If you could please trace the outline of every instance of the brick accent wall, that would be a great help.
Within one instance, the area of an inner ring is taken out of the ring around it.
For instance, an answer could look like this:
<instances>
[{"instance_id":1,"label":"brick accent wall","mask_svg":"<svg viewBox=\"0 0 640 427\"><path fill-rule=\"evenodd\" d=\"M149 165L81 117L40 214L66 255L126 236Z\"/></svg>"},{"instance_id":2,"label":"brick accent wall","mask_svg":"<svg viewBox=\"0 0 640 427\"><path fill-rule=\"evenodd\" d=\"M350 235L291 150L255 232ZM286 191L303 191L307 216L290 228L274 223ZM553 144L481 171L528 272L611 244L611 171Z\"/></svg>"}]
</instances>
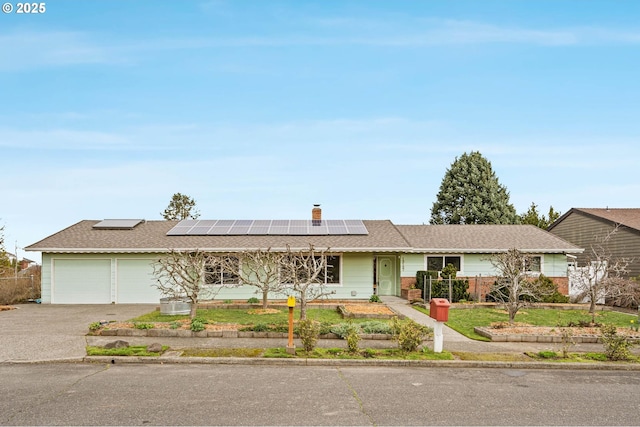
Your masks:
<instances>
[{"instance_id":1,"label":"brick accent wall","mask_svg":"<svg viewBox=\"0 0 640 427\"><path fill-rule=\"evenodd\" d=\"M480 301L484 301L485 297L490 291L491 287L495 281L497 277L486 276L481 277L457 277L460 279L464 279L469 281L469 286L468 291L474 299L478 299ZM559 293L566 296L568 295L568 277L548 277L557 285Z\"/></svg>"},{"instance_id":2,"label":"brick accent wall","mask_svg":"<svg viewBox=\"0 0 640 427\"><path fill-rule=\"evenodd\" d=\"M409 289L412 287L416 285L417 281L415 277L401 277L401 289Z\"/></svg>"}]
</instances>

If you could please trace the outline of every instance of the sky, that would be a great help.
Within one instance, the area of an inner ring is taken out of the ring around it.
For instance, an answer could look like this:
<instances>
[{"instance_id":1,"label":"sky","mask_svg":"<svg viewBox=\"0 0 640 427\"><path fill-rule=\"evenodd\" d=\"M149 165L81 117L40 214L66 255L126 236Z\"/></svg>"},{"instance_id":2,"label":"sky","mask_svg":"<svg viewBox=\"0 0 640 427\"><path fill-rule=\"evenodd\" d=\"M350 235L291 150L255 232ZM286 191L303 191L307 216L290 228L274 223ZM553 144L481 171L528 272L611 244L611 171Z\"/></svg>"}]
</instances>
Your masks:
<instances>
[{"instance_id":1,"label":"sky","mask_svg":"<svg viewBox=\"0 0 640 427\"><path fill-rule=\"evenodd\" d=\"M131 218L158 220L175 192L195 198L202 219L310 219L312 204L321 204L324 219L389 219L398 224L426 224L446 170L464 152L478 151L488 160L519 214L535 203L543 214L551 207L563 213L574 207L639 207L640 181L640 1L552 0L452 1L285 1L49 0L42 13L18 14L16 1L11 12L0 14L0 169L4 186L0 206L0 226L4 226L5 250L38 261L39 255L21 249L84 219Z\"/></svg>"}]
</instances>

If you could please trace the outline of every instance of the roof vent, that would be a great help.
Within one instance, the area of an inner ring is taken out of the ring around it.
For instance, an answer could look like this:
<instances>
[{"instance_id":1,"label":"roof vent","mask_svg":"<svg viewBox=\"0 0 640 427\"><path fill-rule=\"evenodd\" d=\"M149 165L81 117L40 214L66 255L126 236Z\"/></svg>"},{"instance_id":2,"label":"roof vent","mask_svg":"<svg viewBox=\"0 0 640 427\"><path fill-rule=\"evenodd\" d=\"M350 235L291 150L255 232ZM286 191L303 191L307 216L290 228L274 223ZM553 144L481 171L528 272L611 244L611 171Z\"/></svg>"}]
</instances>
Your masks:
<instances>
[{"instance_id":1,"label":"roof vent","mask_svg":"<svg viewBox=\"0 0 640 427\"><path fill-rule=\"evenodd\" d=\"M144 219L106 219L93 225L93 229L121 229L126 230L135 228L138 224L146 222Z\"/></svg>"}]
</instances>

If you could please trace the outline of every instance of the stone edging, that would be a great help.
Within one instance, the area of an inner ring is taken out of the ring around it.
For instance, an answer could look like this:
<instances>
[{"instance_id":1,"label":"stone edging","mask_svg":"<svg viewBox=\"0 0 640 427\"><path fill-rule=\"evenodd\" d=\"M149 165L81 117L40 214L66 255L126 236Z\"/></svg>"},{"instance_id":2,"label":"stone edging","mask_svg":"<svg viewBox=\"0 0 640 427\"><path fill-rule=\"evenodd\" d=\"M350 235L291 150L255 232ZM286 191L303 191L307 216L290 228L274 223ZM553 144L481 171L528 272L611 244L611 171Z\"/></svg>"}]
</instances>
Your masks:
<instances>
[{"instance_id":1,"label":"stone edging","mask_svg":"<svg viewBox=\"0 0 640 427\"><path fill-rule=\"evenodd\" d=\"M513 334L494 334L490 328L482 327L475 327L474 330L477 334L490 339L493 342L527 342L550 343L562 343L563 339L562 336L556 335ZM597 343L601 344L603 342L601 336L595 335L572 335L571 338L575 344L590 343ZM640 339L634 338L630 338L630 342L640 343Z\"/></svg>"}]
</instances>

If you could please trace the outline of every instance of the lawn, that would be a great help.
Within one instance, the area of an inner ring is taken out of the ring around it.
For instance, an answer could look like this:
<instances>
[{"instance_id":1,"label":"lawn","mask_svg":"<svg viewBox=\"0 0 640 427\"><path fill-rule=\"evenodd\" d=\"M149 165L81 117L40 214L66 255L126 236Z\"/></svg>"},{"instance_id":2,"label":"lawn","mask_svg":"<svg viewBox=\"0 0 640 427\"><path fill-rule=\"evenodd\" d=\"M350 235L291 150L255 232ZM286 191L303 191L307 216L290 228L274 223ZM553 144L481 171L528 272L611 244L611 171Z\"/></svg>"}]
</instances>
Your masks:
<instances>
[{"instance_id":1,"label":"lawn","mask_svg":"<svg viewBox=\"0 0 640 427\"><path fill-rule=\"evenodd\" d=\"M483 341L489 341L489 339L478 335L474 332L474 327L488 326L496 322L508 322L508 313L504 310L485 308L475 309L450 309L449 314L449 320L446 325L472 339ZM550 327L566 326L571 322L575 323L591 321L591 316L587 310L564 310L524 308L517 313L515 322L529 324L535 326L546 326ZM637 318L637 316L611 311L597 311L596 316L596 322L603 324L613 324L619 327L629 327L631 319ZM414 306L419 311L428 314L430 310Z\"/></svg>"},{"instance_id":2,"label":"lawn","mask_svg":"<svg viewBox=\"0 0 640 427\"><path fill-rule=\"evenodd\" d=\"M428 349L411 352L404 352L399 349L362 349L358 352L351 352L342 348L316 348L312 351L307 353L302 349L296 349L296 356L287 353L285 348L251 349L188 349L183 352L182 357L253 357L276 358L298 358L321 359L367 359L390 360L453 360L452 354L448 352L436 353Z\"/></svg>"}]
</instances>

